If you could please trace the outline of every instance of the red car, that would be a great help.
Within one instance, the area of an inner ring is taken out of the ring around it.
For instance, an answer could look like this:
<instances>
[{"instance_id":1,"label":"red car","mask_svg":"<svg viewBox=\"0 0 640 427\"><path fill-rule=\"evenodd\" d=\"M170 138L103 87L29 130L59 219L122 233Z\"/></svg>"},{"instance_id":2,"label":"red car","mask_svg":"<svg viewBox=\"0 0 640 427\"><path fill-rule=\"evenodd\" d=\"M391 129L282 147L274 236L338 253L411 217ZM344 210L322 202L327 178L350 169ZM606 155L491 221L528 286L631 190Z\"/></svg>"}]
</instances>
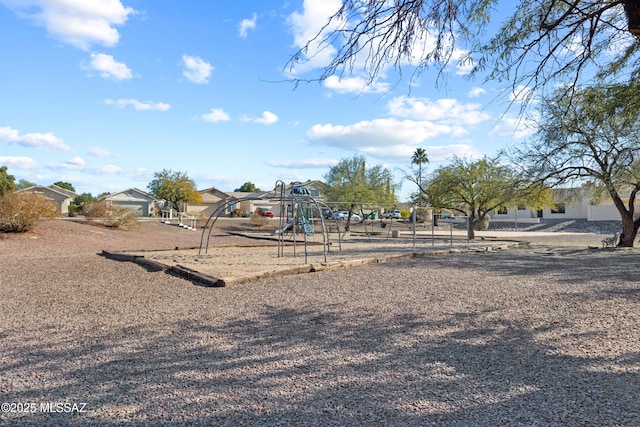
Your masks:
<instances>
[{"instance_id":1,"label":"red car","mask_svg":"<svg viewBox=\"0 0 640 427\"><path fill-rule=\"evenodd\" d=\"M273 211L264 209L259 209L259 214L264 217L274 218L274 214Z\"/></svg>"}]
</instances>

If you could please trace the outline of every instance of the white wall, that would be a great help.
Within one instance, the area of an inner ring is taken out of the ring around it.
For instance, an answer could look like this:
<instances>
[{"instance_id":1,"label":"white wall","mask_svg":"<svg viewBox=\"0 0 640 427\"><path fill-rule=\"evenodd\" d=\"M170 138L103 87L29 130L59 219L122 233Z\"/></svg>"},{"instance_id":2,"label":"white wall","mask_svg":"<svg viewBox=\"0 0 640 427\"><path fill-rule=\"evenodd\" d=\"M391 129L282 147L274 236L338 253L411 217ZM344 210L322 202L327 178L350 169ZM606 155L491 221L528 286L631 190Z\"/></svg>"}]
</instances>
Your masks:
<instances>
[{"instance_id":1,"label":"white wall","mask_svg":"<svg viewBox=\"0 0 640 427\"><path fill-rule=\"evenodd\" d=\"M536 211L533 211L528 208L524 210L518 210L515 207L511 208L507 208L507 214L498 214L497 211L493 211L488 214L491 216L491 221L504 222L514 222L515 220L524 222L528 222L529 219L535 219L537 220L532 222L540 222L537 219Z\"/></svg>"},{"instance_id":2,"label":"white wall","mask_svg":"<svg viewBox=\"0 0 640 427\"><path fill-rule=\"evenodd\" d=\"M615 206L611 204L606 205L590 205L588 213L588 221L595 221L612 220L616 221L621 220L621 216ZM640 207L636 204L635 208L637 212Z\"/></svg>"}]
</instances>

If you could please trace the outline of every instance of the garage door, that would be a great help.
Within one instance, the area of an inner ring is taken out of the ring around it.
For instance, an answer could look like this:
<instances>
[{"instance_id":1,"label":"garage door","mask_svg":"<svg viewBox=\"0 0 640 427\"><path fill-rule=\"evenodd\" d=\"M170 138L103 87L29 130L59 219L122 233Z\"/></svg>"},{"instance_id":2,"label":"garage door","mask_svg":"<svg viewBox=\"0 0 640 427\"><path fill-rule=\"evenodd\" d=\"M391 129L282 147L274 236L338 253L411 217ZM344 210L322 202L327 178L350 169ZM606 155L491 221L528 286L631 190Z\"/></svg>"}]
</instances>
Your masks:
<instances>
[{"instance_id":1,"label":"garage door","mask_svg":"<svg viewBox=\"0 0 640 427\"><path fill-rule=\"evenodd\" d=\"M117 202L118 205L128 209L136 211L140 216L147 216L148 214L148 210L147 206L149 206L145 203L137 202Z\"/></svg>"}]
</instances>

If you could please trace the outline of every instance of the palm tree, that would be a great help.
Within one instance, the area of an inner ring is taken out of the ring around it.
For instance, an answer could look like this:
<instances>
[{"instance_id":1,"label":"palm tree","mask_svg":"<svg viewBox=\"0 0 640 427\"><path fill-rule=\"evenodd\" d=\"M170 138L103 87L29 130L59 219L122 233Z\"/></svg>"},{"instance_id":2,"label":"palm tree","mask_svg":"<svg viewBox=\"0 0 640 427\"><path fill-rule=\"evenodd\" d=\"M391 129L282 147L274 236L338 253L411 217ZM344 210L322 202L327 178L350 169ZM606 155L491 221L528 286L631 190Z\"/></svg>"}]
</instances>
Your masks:
<instances>
[{"instance_id":1,"label":"palm tree","mask_svg":"<svg viewBox=\"0 0 640 427\"><path fill-rule=\"evenodd\" d=\"M411 163L413 164L417 164L419 169L418 174L418 186L422 189L422 165L430 162L429 161L427 154L424 148L417 148L412 156Z\"/></svg>"}]
</instances>

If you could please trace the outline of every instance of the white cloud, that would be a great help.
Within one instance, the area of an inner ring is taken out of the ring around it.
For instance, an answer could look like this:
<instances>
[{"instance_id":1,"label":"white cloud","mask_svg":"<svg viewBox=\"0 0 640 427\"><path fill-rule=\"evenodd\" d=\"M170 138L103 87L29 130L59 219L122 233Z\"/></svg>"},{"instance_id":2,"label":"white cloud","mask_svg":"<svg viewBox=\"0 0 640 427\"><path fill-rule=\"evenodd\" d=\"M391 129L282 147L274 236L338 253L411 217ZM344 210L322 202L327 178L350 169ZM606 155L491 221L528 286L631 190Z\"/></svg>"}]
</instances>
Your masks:
<instances>
[{"instance_id":1,"label":"white cloud","mask_svg":"<svg viewBox=\"0 0 640 427\"><path fill-rule=\"evenodd\" d=\"M122 172L122 168L119 167L114 165L106 165L102 166L95 166L87 168L84 170L90 173L99 174L115 174L121 172Z\"/></svg>"},{"instance_id":2,"label":"white cloud","mask_svg":"<svg viewBox=\"0 0 640 427\"><path fill-rule=\"evenodd\" d=\"M519 85L514 90L510 95L510 101L517 103L522 103L532 98L533 94L533 90L527 86Z\"/></svg>"},{"instance_id":3,"label":"white cloud","mask_svg":"<svg viewBox=\"0 0 640 427\"><path fill-rule=\"evenodd\" d=\"M229 121L230 117L228 113L221 109L215 108L208 113L201 116L202 119L208 122L216 123L217 122L225 121Z\"/></svg>"},{"instance_id":4,"label":"white cloud","mask_svg":"<svg viewBox=\"0 0 640 427\"><path fill-rule=\"evenodd\" d=\"M0 164L14 167L25 170L32 169L36 169L36 161L29 157L7 156L0 156Z\"/></svg>"},{"instance_id":5,"label":"white cloud","mask_svg":"<svg viewBox=\"0 0 640 427\"><path fill-rule=\"evenodd\" d=\"M81 171L82 167L78 165L71 164L67 162L65 163L50 163L46 165L47 169L59 171L59 170L76 171Z\"/></svg>"},{"instance_id":6,"label":"white cloud","mask_svg":"<svg viewBox=\"0 0 640 427\"><path fill-rule=\"evenodd\" d=\"M85 163L84 159L78 156L77 156L70 159L66 162L71 165L79 166L83 166Z\"/></svg>"},{"instance_id":7,"label":"white cloud","mask_svg":"<svg viewBox=\"0 0 640 427\"><path fill-rule=\"evenodd\" d=\"M343 3L342 0L303 0L302 12L294 12L289 16L287 21L294 38L294 46L301 49L306 47L301 59L290 72L294 75L303 73L310 70L321 69L330 64L337 54L336 48L326 41L329 34L336 31L347 30L354 30L354 23L338 18L334 19L328 24L329 18L339 11ZM367 74L371 67L371 52L378 52L388 49L389 39L395 40L393 35L388 38L379 33L367 38L367 45L361 45L364 49L352 56L351 60L345 67L348 71L353 70ZM408 47L409 54L399 59L398 65L418 64L423 61L426 55L436 47L437 40L427 28L420 29L414 36L414 43ZM470 64L457 63L457 74L467 74L470 69ZM452 61L461 60L467 52L459 49L453 49ZM384 76L387 67L394 64L381 64L382 66L376 73L380 76ZM449 44L454 43L452 39L443 41Z\"/></svg>"},{"instance_id":8,"label":"white cloud","mask_svg":"<svg viewBox=\"0 0 640 427\"><path fill-rule=\"evenodd\" d=\"M325 0L321 1L311 0L304 0L302 13L296 12L292 13L287 20L294 37L294 45L299 48L303 48L308 41L313 39L323 28L326 25L329 18L338 11L342 4L342 0ZM291 72L295 74L309 70L323 67L327 65L335 55L337 50L331 45L323 44L319 41L311 43L302 63L297 65ZM324 29L326 33L338 27L339 23L333 23L333 25ZM315 40L321 40L321 37Z\"/></svg>"},{"instance_id":9,"label":"white cloud","mask_svg":"<svg viewBox=\"0 0 640 427\"><path fill-rule=\"evenodd\" d=\"M455 62L455 74L461 76L465 76L471 73L475 65L475 62L469 59L468 56L469 52L466 50L454 47L451 58L452 62ZM453 44L453 40L449 40L449 44Z\"/></svg>"},{"instance_id":10,"label":"white cloud","mask_svg":"<svg viewBox=\"0 0 640 427\"><path fill-rule=\"evenodd\" d=\"M474 67L474 64L470 63L465 63L457 62L456 65L456 75L465 76L471 73Z\"/></svg>"},{"instance_id":11,"label":"white cloud","mask_svg":"<svg viewBox=\"0 0 640 427\"><path fill-rule=\"evenodd\" d=\"M519 139L528 137L535 133L535 128L536 124L535 121L505 116L501 118L500 122L487 134L491 137L506 137Z\"/></svg>"},{"instance_id":12,"label":"white cloud","mask_svg":"<svg viewBox=\"0 0 640 427\"><path fill-rule=\"evenodd\" d=\"M214 68L211 64L198 57L186 55L182 55L182 63L184 67L183 74L189 81L198 84L206 84Z\"/></svg>"},{"instance_id":13,"label":"white cloud","mask_svg":"<svg viewBox=\"0 0 640 427\"><path fill-rule=\"evenodd\" d=\"M279 117L275 114L269 111L264 111L261 117L253 120L254 122L266 125L271 125L277 122Z\"/></svg>"},{"instance_id":14,"label":"white cloud","mask_svg":"<svg viewBox=\"0 0 640 427\"><path fill-rule=\"evenodd\" d=\"M311 0L304 0L302 6L303 10L302 13L294 12L289 16L288 21L294 36L294 42L297 47L303 47L307 41L313 38L327 23L328 19L338 11L342 5L342 0L325 0L321 1Z\"/></svg>"},{"instance_id":15,"label":"white cloud","mask_svg":"<svg viewBox=\"0 0 640 427\"><path fill-rule=\"evenodd\" d=\"M486 90L483 88L478 87L473 87L469 92L467 97L474 98L478 97L486 93Z\"/></svg>"},{"instance_id":16,"label":"white cloud","mask_svg":"<svg viewBox=\"0 0 640 427\"><path fill-rule=\"evenodd\" d=\"M339 161L335 159L329 159L315 158L317 159L297 160L292 161L282 160L269 160L266 162L268 165L276 167L301 169L324 168L335 166Z\"/></svg>"},{"instance_id":17,"label":"white cloud","mask_svg":"<svg viewBox=\"0 0 640 427\"><path fill-rule=\"evenodd\" d=\"M141 102L137 100L133 99L118 99L120 100L105 99L105 104L109 105L113 105L119 108L124 108L128 105L132 105L135 110L142 111L166 111L170 109L170 104L159 102Z\"/></svg>"},{"instance_id":18,"label":"white cloud","mask_svg":"<svg viewBox=\"0 0 640 427\"><path fill-rule=\"evenodd\" d=\"M44 27L51 37L72 45L83 50L88 50L94 43L109 47L115 46L118 42L120 36L115 26L123 25L131 14L135 13L134 9L124 6L120 0L102 0L98 1L76 0L0 0L4 5L15 12L19 17L27 19L38 26Z\"/></svg>"},{"instance_id":19,"label":"white cloud","mask_svg":"<svg viewBox=\"0 0 640 427\"><path fill-rule=\"evenodd\" d=\"M111 153L107 150L103 148L99 147L91 147L87 152L93 156L102 158L111 156Z\"/></svg>"},{"instance_id":20,"label":"white cloud","mask_svg":"<svg viewBox=\"0 0 640 427\"><path fill-rule=\"evenodd\" d=\"M243 19L239 25L239 36L245 38L246 38L250 29L255 29L256 25L257 18L257 14L255 13L254 12L252 19Z\"/></svg>"},{"instance_id":21,"label":"white cloud","mask_svg":"<svg viewBox=\"0 0 640 427\"><path fill-rule=\"evenodd\" d=\"M354 151L384 159L408 159L418 146L424 147L427 141L445 141L455 138L459 140L445 145L433 145L429 154L433 161L444 156L460 155L481 157L480 153L470 144L468 135L472 133L472 128L490 119L490 115L482 110L480 104L462 103L455 99L441 99L433 101L427 98L417 98L402 96L390 100L386 106L392 117L359 122L346 125L318 124L311 127L307 133L308 140L315 144L330 146L349 151Z\"/></svg>"},{"instance_id":22,"label":"white cloud","mask_svg":"<svg viewBox=\"0 0 640 427\"><path fill-rule=\"evenodd\" d=\"M92 53L90 64L86 68L93 71L98 71L101 77L117 81L126 80L133 78L132 70L123 63L115 61L113 56L99 53Z\"/></svg>"},{"instance_id":23,"label":"white cloud","mask_svg":"<svg viewBox=\"0 0 640 427\"><path fill-rule=\"evenodd\" d=\"M9 143L16 143L22 146L38 148L52 148L63 151L69 151L70 147L64 143L62 139L56 136L52 133L32 133L21 135L19 131L8 127L0 127L0 140Z\"/></svg>"},{"instance_id":24,"label":"white cloud","mask_svg":"<svg viewBox=\"0 0 640 427\"><path fill-rule=\"evenodd\" d=\"M264 111L261 117L255 118L249 116L243 115L241 119L243 122L250 123L258 123L266 125L271 125L277 122L279 119L277 115L269 111Z\"/></svg>"},{"instance_id":25,"label":"white cloud","mask_svg":"<svg viewBox=\"0 0 640 427\"><path fill-rule=\"evenodd\" d=\"M305 182L309 178L294 169L284 171L282 170L275 171L270 174L276 181L280 180L284 182ZM270 188L265 185L264 187L258 187L261 188ZM270 182L269 185L273 185Z\"/></svg>"},{"instance_id":26,"label":"white cloud","mask_svg":"<svg viewBox=\"0 0 640 427\"><path fill-rule=\"evenodd\" d=\"M224 189L231 189L239 187L247 180L239 182L238 178L234 176L223 175L204 173L199 174L195 174L192 178L197 182L207 182L207 184L203 185L202 188L213 187Z\"/></svg>"},{"instance_id":27,"label":"white cloud","mask_svg":"<svg viewBox=\"0 0 640 427\"><path fill-rule=\"evenodd\" d=\"M403 96L392 99L387 106L391 115L399 117L421 120L438 121L444 123L454 123L460 125L475 125L490 119L490 114L481 111L481 104L461 104L457 99L441 99L433 101L427 98L416 98Z\"/></svg>"},{"instance_id":28,"label":"white cloud","mask_svg":"<svg viewBox=\"0 0 640 427\"><path fill-rule=\"evenodd\" d=\"M568 39L564 39L559 52L561 54L570 56L577 57L584 54L586 43L581 34L573 34Z\"/></svg>"},{"instance_id":29,"label":"white cloud","mask_svg":"<svg viewBox=\"0 0 640 427\"><path fill-rule=\"evenodd\" d=\"M131 178L137 181L151 181L154 177L154 171L152 170L147 169L143 168L134 168L134 169L130 171L130 174Z\"/></svg>"},{"instance_id":30,"label":"white cloud","mask_svg":"<svg viewBox=\"0 0 640 427\"><path fill-rule=\"evenodd\" d=\"M67 162L62 164L58 163L51 163L46 165L47 168L53 170L66 170L75 171L97 175L102 174L114 174L119 173L124 170L118 166L110 165L88 166L84 164L84 161L78 162L67 161Z\"/></svg>"},{"instance_id":31,"label":"white cloud","mask_svg":"<svg viewBox=\"0 0 640 427\"><path fill-rule=\"evenodd\" d=\"M347 74L370 74L373 61L372 56L378 56L382 52L397 51L398 34L386 34L382 28L376 34L358 27L358 19L346 19L351 17L339 16L329 21L340 9L343 4L343 0L304 0L301 12L296 11L289 16L287 21L294 38L294 46L302 50L297 62L287 71L290 76L296 76L311 70L323 69L329 65L338 53L337 49L330 43L335 40L342 43L341 34L348 38L351 30L357 33L363 31L369 34L356 41L355 52L346 63L338 66ZM433 62L432 53L438 49L451 52L450 64L455 66L455 75L468 75L476 64L468 58L469 51L455 47L456 37L444 35L439 41L435 34L439 33L439 28L429 28L418 28L412 35L412 44L401 47L406 53L397 58L379 64L375 74L379 77L385 78L388 69L396 67L415 66L426 63ZM379 16L380 20L396 18L383 11ZM394 9L390 7L386 11ZM366 9L366 4L362 9Z\"/></svg>"},{"instance_id":32,"label":"white cloud","mask_svg":"<svg viewBox=\"0 0 640 427\"><path fill-rule=\"evenodd\" d=\"M443 135L449 135L456 136L464 133L461 129L452 126L440 125L427 121L399 120L391 118L388 119L377 119L370 121L362 121L348 126L326 124L322 125L318 124L313 126L307 134L310 140L326 145L338 147L350 150L366 151L374 147L389 147L408 144L413 146L422 143L428 139Z\"/></svg>"},{"instance_id":33,"label":"white cloud","mask_svg":"<svg viewBox=\"0 0 640 427\"><path fill-rule=\"evenodd\" d=\"M324 86L341 94L350 93L382 93L390 91L390 84L382 82L375 82L368 84L367 80L361 77L345 77L341 78L335 75L330 76L323 82Z\"/></svg>"},{"instance_id":34,"label":"white cloud","mask_svg":"<svg viewBox=\"0 0 640 427\"><path fill-rule=\"evenodd\" d=\"M431 162L437 162L448 161L455 157L473 158L478 159L484 157L484 154L470 144L449 144L451 145L439 146L429 146L425 149Z\"/></svg>"},{"instance_id":35,"label":"white cloud","mask_svg":"<svg viewBox=\"0 0 640 427\"><path fill-rule=\"evenodd\" d=\"M604 29L611 41L607 44L607 49L606 54L612 57L616 57L624 54L633 44L637 42L637 38L634 35L627 31L618 31L617 28L628 26L626 15L624 18L620 19L620 17L625 15L618 13L610 10L610 17L606 18L608 22L619 21L620 27L612 26L614 27L608 27Z\"/></svg>"},{"instance_id":36,"label":"white cloud","mask_svg":"<svg viewBox=\"0 0 640 427\"><path fill-rule=\"evenodd\" d=\"M441 162L450 160L455 156L469 158L482 158L483 154L470 144L451 144L440 146L429 146L423 147L427 153L431 163ZM369 147L363 150L365 154L384 159L396 159L404 161L411 158L416 149L416 145L399 145L391 147Z\"/></svg>"}]
</instances>

